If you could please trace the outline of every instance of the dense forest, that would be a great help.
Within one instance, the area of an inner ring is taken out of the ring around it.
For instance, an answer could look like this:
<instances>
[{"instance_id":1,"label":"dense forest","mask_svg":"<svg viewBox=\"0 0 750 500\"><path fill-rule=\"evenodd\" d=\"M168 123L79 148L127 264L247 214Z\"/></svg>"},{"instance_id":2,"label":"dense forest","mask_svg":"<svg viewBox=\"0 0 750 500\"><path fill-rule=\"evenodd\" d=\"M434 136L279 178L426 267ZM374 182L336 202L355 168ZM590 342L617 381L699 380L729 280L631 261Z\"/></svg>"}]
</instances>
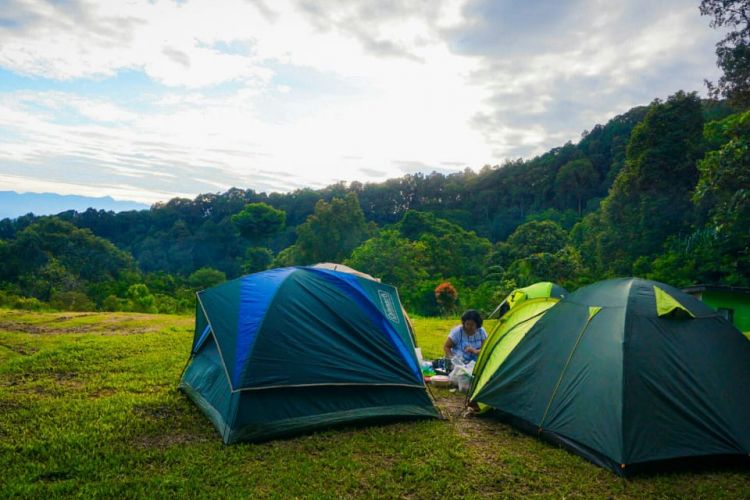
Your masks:
<instances>
[{"instance_id":1,"label":"dense forest","mask_svg":"<svg viewBox=\"0 0 750 500\"><path fill-rule=\"evenodd\" d=\"M570 289L604 278L633 275L660 280L676 286L704 283L750 286L750 37L746 19L730 9L736 3L744 13L746 2L703 0L700 7L716 27L734 28L717 47L718 63L724 74L716 84L709 83L710 100L682 91L644 107L636 107L582 134L580 141L563 145L534 158L450 174L407 175L379 183L340 183L321 189L268 194L240 188L155 204L148 210L115 213L92 209L41 217L30 215L0 221L0 305L25 308L91 309L178 312L194 308L194 291L228 279L273 267L340 261L397 286L407 310L429 316L467 306L490 311L509 290L541 280L552 280ZM449 289L456 300L436 300L437 286Z\"/></svg>"}]
</instances>

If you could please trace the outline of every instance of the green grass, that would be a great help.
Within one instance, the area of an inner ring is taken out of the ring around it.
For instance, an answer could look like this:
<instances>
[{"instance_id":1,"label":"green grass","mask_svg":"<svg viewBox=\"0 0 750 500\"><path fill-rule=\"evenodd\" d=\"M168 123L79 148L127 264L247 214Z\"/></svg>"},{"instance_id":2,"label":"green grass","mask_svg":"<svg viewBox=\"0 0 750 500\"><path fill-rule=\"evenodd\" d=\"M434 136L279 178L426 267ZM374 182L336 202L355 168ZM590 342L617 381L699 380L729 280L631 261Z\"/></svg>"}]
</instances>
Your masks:
<instances>
[{"instance_id":1,"label":"green grass","mask_svg":"<svg viewBox=\"0 0 750 500\"><path fill-rule=\"evenodd\" d=\"M92 497L396 497L422 498L536 496L633 497L714 497L737 498L750 496L750 475L736 468L677 472L645 476L626 481L567 452L491 420L458 418L463 398L446 390L435 391L437 403L449 419L363 427L351 426L295 438L266 443L225 446L207 419L175 388L191 344L192 317L125 314L26 313L0 309L0 498L77 496ZM415 318L415 328L426 357L439 357L445 336L457 320Z\"/></svg>"}]
</instances>

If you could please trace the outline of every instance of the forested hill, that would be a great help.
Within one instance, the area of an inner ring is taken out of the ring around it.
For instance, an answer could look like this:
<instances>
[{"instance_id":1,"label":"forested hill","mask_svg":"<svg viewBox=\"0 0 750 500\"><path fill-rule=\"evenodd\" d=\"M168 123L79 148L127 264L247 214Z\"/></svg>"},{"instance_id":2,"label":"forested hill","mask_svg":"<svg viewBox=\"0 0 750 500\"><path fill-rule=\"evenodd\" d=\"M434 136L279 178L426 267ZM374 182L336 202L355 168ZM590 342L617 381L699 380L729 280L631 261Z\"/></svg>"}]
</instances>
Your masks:
<instances>
[{"instance_id":1,"label":"forested hill","mask_svg":"<svg viewBox=\"0 0 750 500\"><path fill-rule=\"evenodd\" d=\"M632 109L583 134L578 144L568 143L535 158L451 174L408 175L380 183L337 184L321 189L269 194L234 188L222 194L202 194L192 200L176 198L145 210L116 213L99 210L71 211L52 217L25 216L0 222L0 282L4 293L47 301L89 300L99 308L138 307L155 309L183 307L192 295L188 291L224 278L271 267L331 260L344 261L400 286L406 305L422 313L436 313L435 286L448 280L457 288L461 304L486 308L509 288L546 278L571 287L613 275L640 274L682 285L696 280L748 285L746 202L736 196L747 191L747 162L742 148L748 139L748 115L717 101L701 102L695 95L679 92L667 100ZM93 270L86 260L99 262L101 267Z\"/></svg>"},{"instance_id":2,"label":"forested hill","mask_svg":"<svg viewBox=\"0 0 750 500\"><path fill-rule=\"evenodd\" d=\"M296 227L312 214L317 202L356 193L366 220L373 222L380 226L397 222L407 210L427 211L494 241L503 240L528 217L545 212L539 217L556 219L569 228L587 208L592 209L607 192L624 161L626 146L632 129L645 115L647 107L638 107L612 119L605 125L597 125L575 145L569 143L530 160L518 160L499 166L485 166L476 173L468 168L462 172L446 175L439 173L407 175L379 183L339 183L319 190L303 189L287 193L258 193L250 189L233 188L221 194L202 194L193 199L175 198L166 203L157 203L148 210L118 212L90 209L84 212L70 211L59 213L59 217L104 238L133 253L145 270L163 269L172 272L189 273L196 268L192 263L174 261L175 246L189 234L196 244L217 246L210 243L211 238L220 237L221 247L238 235L229 218L248 203L263 202L286 212L286 233L272 243L276 252L294 242ZM25 216L17 219L0 221L0 238L11 239L17 232L35 221L37 217ZM228 249L223 248L203 264L212 264L233 275L232 267L222 263ZM172 254L170 266L154 262L165 252Z\"/></svg>"}]
</instances>

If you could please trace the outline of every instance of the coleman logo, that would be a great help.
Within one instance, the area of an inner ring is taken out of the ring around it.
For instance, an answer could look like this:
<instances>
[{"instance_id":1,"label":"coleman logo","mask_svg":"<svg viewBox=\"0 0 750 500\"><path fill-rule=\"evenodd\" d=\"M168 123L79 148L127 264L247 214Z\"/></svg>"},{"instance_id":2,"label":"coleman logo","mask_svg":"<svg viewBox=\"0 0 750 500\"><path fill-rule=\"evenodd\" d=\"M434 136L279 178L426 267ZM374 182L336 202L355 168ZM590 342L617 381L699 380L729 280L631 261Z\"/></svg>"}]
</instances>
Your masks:
<instances>
[{"instance_id":1,"label":"coleman logo","mask_svg":"<svg viewBox=\"0 0 750 500\"><path fill-rule=\"evenodd\" d=\"M395 324L399 324L399 318L391 296L389 293L383 290L379 290L379 298L385 314L388 319Z\"/></svg>"}]
</instances>

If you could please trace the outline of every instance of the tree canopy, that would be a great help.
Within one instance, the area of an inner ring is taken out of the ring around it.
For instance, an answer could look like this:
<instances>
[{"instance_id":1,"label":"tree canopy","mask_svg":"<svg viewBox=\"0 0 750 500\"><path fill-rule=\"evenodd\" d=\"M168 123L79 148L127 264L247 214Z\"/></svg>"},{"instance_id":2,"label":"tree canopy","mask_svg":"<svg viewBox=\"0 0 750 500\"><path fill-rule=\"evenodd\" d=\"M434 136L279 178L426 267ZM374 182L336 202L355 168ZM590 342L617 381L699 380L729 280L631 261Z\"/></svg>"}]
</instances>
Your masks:
<instances>
[{"instance_id":1,"label":"tree canopy","mask_svg":"<svg viewBox=\"0 0 750 500\"><path fill-rule=\"evenodd\" d=\"M750 103L750 2L746 0L702 0L699 8L702 15L711 17L710 26L727 30L725 37L716 44L717 64L723 73L716 84L707 82L711 95L716 98L725 97L735 104L745 107Z\"/></svg>"}]
</instances>

